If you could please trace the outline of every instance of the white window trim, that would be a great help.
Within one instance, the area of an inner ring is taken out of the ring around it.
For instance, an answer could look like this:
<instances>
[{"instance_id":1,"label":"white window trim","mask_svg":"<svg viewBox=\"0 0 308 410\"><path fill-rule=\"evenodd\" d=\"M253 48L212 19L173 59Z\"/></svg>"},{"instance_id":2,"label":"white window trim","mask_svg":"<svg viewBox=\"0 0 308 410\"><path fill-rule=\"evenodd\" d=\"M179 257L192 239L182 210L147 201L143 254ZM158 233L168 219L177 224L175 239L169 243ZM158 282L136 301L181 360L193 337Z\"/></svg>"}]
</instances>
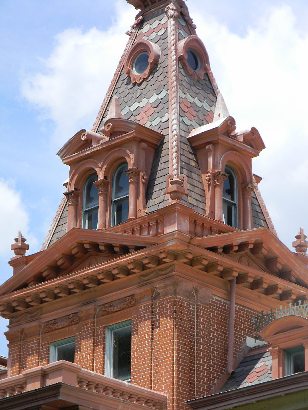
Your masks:
<instances>
[{"instance_id":1,"label":"white window trim","mask_svg":"<svg viewBox=\"0 0 308 410\"><path fill-rule=\"evenodd\" d=\"M75 339L74 337L70 337L70 338L63 339L52 343L50 344L49 361L51 363L58 361L57 356L57 351L58 347L66 345L73 344L75 345Z\"/></svg>"},{"instance_id":2,"label":"white window trim","mask_svg":"<svg viewBox=\"0 0 308 410\"><path fill-rule=\"evenodd\" d=\"M114 338L113 340L114 331L123 328L128 327L132 328L132 323L131 319L126 321L122 322L111 325L106 328L105 335L105 376L112 378L114 378L113 371L113 365L112 367L113 359L113 348ZM122 380L128 382L131 380L129 379L125 380Z\"/></svg>"}]
</instances>

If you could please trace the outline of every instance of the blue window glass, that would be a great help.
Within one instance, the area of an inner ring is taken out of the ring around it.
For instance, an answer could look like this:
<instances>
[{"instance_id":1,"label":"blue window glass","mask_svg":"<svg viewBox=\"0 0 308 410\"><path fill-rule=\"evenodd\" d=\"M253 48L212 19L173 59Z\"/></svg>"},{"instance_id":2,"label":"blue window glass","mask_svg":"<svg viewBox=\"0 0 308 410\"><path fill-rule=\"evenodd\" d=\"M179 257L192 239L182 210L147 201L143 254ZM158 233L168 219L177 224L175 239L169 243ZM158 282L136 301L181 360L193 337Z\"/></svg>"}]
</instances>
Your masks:
<instances>
[{"instance_id":1,"label":"blue window glass","mask_svg":"<svg viewBox=\"0 0 308 410\"><path fill-rule=\"evenodd\" d=\"M88 178L84 186L83 195L83 228L88 229L97 229L98 221L98 192L97 188L94 183L97 181L97 175L92 173Z\"/></svg>"},{"instance_id":2,"label":"blue window glass","mask_svg":"<svg viewBox=\"0 0 308 410\"><path fill-rule=\"evenodd\" d=\"M189 49L187 53L187 61L192 70L197 71L199 68L200 64L198 56L193 50Z\"/></svg>"},{"instance_id":3,"label":"blue window glass","mask_svg":"<svg viewBox=\"0 0 308 410\"><path fill-rule=\"evenodd\" d=\"M144 73L147 68L148 68L149 62L149 56L147 52L141 52L136 58L133 65L133 69L135 73L140 74Z\"/></svg>"},{"instance_id":4,"label":"blue window glass","mask_svg":"<svg viewBox=\"0 0 308 410\"><path fill-rule=\"evenodd\" d=\"M237 183L237 179L234 172L230 167L226 167L225 170L227 177L224 182L223 191L223 217L224 223L234 227L238 227L238 204Z\"/></svg>"},{"instance_id":5,"label":"blue window glass","mask_svg":"<svg viewBox=\"0 0 308 410\"><path fill-rule=\"evenodd\" d=\"M112 222L111 220L113 226L120 224L128 219L129 203L129 182L127 172L128 168L126 163L120 165L115 172L113 176L112 187Z\"/></svg>"}]
</instances>

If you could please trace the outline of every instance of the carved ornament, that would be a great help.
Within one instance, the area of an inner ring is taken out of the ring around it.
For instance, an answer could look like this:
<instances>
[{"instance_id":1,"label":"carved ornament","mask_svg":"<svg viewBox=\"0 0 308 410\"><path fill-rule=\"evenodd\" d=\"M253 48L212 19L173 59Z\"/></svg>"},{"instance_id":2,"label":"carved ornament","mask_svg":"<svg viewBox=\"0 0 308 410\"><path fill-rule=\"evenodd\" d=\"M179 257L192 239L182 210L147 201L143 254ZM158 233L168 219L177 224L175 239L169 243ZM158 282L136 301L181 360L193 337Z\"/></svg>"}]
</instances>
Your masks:
<instances>
[{"instance_id":1,"label":"carved ornament","mask_svg":"<svg viewBox=\"0 0 308 410\"><path fill-rule=\"evenodd\" d=\"M192 35L180 41L178 45L178 57L185 70L192 78L197 79L203 79L205 74L208 70L209 62L209 57L204 45L198 36ZM195 52L198 57L199 61L199 66L197 70L193 70L188 63L187 54L190 49Z\"/></svg>"},{"instance_id":2,"label":"carved ornament","mask_svg":"<svg viewBox=\"0 0 308 410\"><path fill-rule=\"evenodd\" d=\"M74 190L68 191L64 193L68 201L68 204L71 205L76 205L78 204L79 196L80 193L78 189L75 188Z\"/></svg>"},{"instance_id":3,"label":"carved ornament","mask_svg":"<svg viewBox=\"0 0 308 410\"><path fill-rule=\"evenodd\" d=\"M103 315L105 315L123 310L131 307L135 305L136 303L136 299L134 295L131 295L124 298L104 304L100 307L100 311L101 310Z\"/></svg>"},{"instance_id":4,"label":"carved ornament","mask_svg":"<svg viewBox=\"0 0 308 410\"><path fill-rule=\"evenodd\" d=\"M99 195L102 195L107 194L109 187L109 181L106 179L99 179L99 180L94 182L94 184L98 190Z\"/></svg>"},{"instance_id":5,"label":"carved ornament","mask_svg":"<svg viewBox=\"0 0 308 410\"><path fill-rule=\"evenodd\" d=\"M169 19L175 19L179 17L179 13L180 13L179 7L177 7L174 3L170 3L166 8L165 11L168 18Z\"/></svg>"},{"instance_id":6,"label":"carved ornament","mask_svg":"<svg viewBox=\"0 0 308 410\"><path fill-rule=\"evenodd\" d=\"M143 39L139 39L131 49L126 59L125 64L125 70L126 74L131 78L132 83L136 83L139 84L147 78L148 78L153 69L160 59L161 53L160 47L156 44L155 44L150 41ZM145 52L148 54L148 66L146 70L142 73L137 73L133 68L135 60L140 53Z\"/></svg>"},{"instance_id":7,"label":"carved ornament","mask_svg":"<svg viewBox=\"0 0 308 410\"><path fill-rule=\"evenodd\" d=\"M226 173L221 171L216 171L218 172L213 173L213 181L215 186L218 186L224 183L224 182L227 178L227 174Z\"/></svg>"},{"instance_id":8,"label":"carved ornament","mask_svg":"<svg viewBox=\"0 0 308 410\"><path fill-rule=\"evenodd\" d=\"M73 314L52 320L49 321L44 324L44 332L47 333L56 330L66 327L74 325L79 323L80 319L79 315L77 313L73 313Z\"/></svg>"}]
</instances>

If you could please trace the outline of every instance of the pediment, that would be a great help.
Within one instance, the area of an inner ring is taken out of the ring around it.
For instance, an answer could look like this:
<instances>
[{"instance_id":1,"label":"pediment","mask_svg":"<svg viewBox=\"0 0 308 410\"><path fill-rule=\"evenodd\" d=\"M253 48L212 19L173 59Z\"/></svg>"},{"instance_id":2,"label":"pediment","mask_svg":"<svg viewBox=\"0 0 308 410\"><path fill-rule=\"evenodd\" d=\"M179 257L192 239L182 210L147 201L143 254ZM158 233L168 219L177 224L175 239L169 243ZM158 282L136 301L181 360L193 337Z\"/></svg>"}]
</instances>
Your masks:
<instances>
[{"instance_id":1,"label":"pediment","mask_svg":"<svg viewBox=\"0 0 308 410\"><path fill-rule=\"evenodd\" d=\"M230 257L233 260L245 266L251 267L255 269L263 271L267 271L263 258L255 257L248 253L243 254L241 253L239 254L231 254L226 256Z\"/></svg>"},{"instance_id":2,"label":"pediment","mask_svg":"<svg viewBox=\"0 0 308 410\"><path fill-rule=\"evenodd\" d=\"M70 156L81 152L86 151L102 143L107 140L106 136L90 131L86 131L85 129L81 129L59 150L57 154L62 160Z\"/></svg>"},{"instance_id":3,"label":"pediment","mask_svg":"<svg viewBox=\"0 0 308 410\"><path fill-rule=\"evenodd\" d=\"M128 254L132 251L138 250L157 243L156 238L135 235L135 236L118 233L104 232L97 230L93 230L73 228L51 246L42 252L37 254L25 267L0 286L0 295L5 295L12 292L37 285L55 278L92 267L114 258Z\"/></svg>"},{"instance_id":4,"label":"pediment","mask_svg":"<svg viewBox=\"0 0 308 410\"><path fill-rule=\"evenodd\" d=\"M73 265L61 274L65 275L73 272L77 272L92 268L114 258L118 256L117 254L105 253L103 254L98 254L86 255L86 256L83 260L78 263L73 264Z\"/></svg>"}]
</instances>

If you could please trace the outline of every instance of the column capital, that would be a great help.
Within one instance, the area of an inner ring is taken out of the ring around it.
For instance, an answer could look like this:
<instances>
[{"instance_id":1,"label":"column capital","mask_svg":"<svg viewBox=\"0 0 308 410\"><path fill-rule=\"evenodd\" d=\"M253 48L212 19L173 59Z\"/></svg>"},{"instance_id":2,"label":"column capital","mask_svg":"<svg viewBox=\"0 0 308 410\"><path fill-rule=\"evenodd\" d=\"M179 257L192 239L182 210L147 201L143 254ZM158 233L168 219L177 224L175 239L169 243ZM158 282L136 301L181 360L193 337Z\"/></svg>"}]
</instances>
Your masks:
<instances>
[{"instance_id":1,"label":"column capital","mask_svg":"<svg viewBox=\"0 0 308 410\"><path fill-rule=\"evenodd\" d=\"M77 204L79 199L80 191L79 189L74 188L74 189L70 191L64 192L65 197L67 198L69 206L70 205L75 205Z\"/></svg>"},{"instance_id":2,"label":"column capital","mask_svg":"<svg viewBox=\"0 0 308 410\"><path fill-rule=\"evenodd\" d=\"M94 183L94 184L98 190L99 195L100 194L104 194L108 192L109 185L109 181L108 180L103 178L104 179L100 179L95 182Z\"/></svg>"},{"instance_id":3,"label":"column capital","mask_svg":"<svg viewBox=\"0 0 308 410\"><path fill-rule=\"evenodd\" d=\"M254 186L253 182L248 182L250 183L244 184L244 188L249 195L251 195L252 194L254 190Z\"/></svg>"},{"instance_id":4,"label":"column capital","mask_svg":"<svg viewBox=\"0 0 308 410\"><path fill-rule=\"evenodd\" d=\"M174 19L178 18L180 13L180 9L176 4L172 2L165 8L166 16L167 14L168 19Z\"/></svg>"},{"instance_id":5,"label":"column capital","mask_svg":"<svg viewBox=\"0 0 308 410\"><path fill-rule=\"evenodd\" d=\"M217 171L213 173L213 181L215 186L222 185L227 178L228 177L226 173L222 171Z\"/></svg>"},{"instance_id":6,"label":"column capital","mask_svg":"<svg viewBox=\"0 0 308 410\"><path fill-rule=\"evenodd\" d=\"M135 182L139 176L141 172L138 168L131 168L127 170L127 174L129 179L129 182Z\"/></svg>"}]
</instances>

